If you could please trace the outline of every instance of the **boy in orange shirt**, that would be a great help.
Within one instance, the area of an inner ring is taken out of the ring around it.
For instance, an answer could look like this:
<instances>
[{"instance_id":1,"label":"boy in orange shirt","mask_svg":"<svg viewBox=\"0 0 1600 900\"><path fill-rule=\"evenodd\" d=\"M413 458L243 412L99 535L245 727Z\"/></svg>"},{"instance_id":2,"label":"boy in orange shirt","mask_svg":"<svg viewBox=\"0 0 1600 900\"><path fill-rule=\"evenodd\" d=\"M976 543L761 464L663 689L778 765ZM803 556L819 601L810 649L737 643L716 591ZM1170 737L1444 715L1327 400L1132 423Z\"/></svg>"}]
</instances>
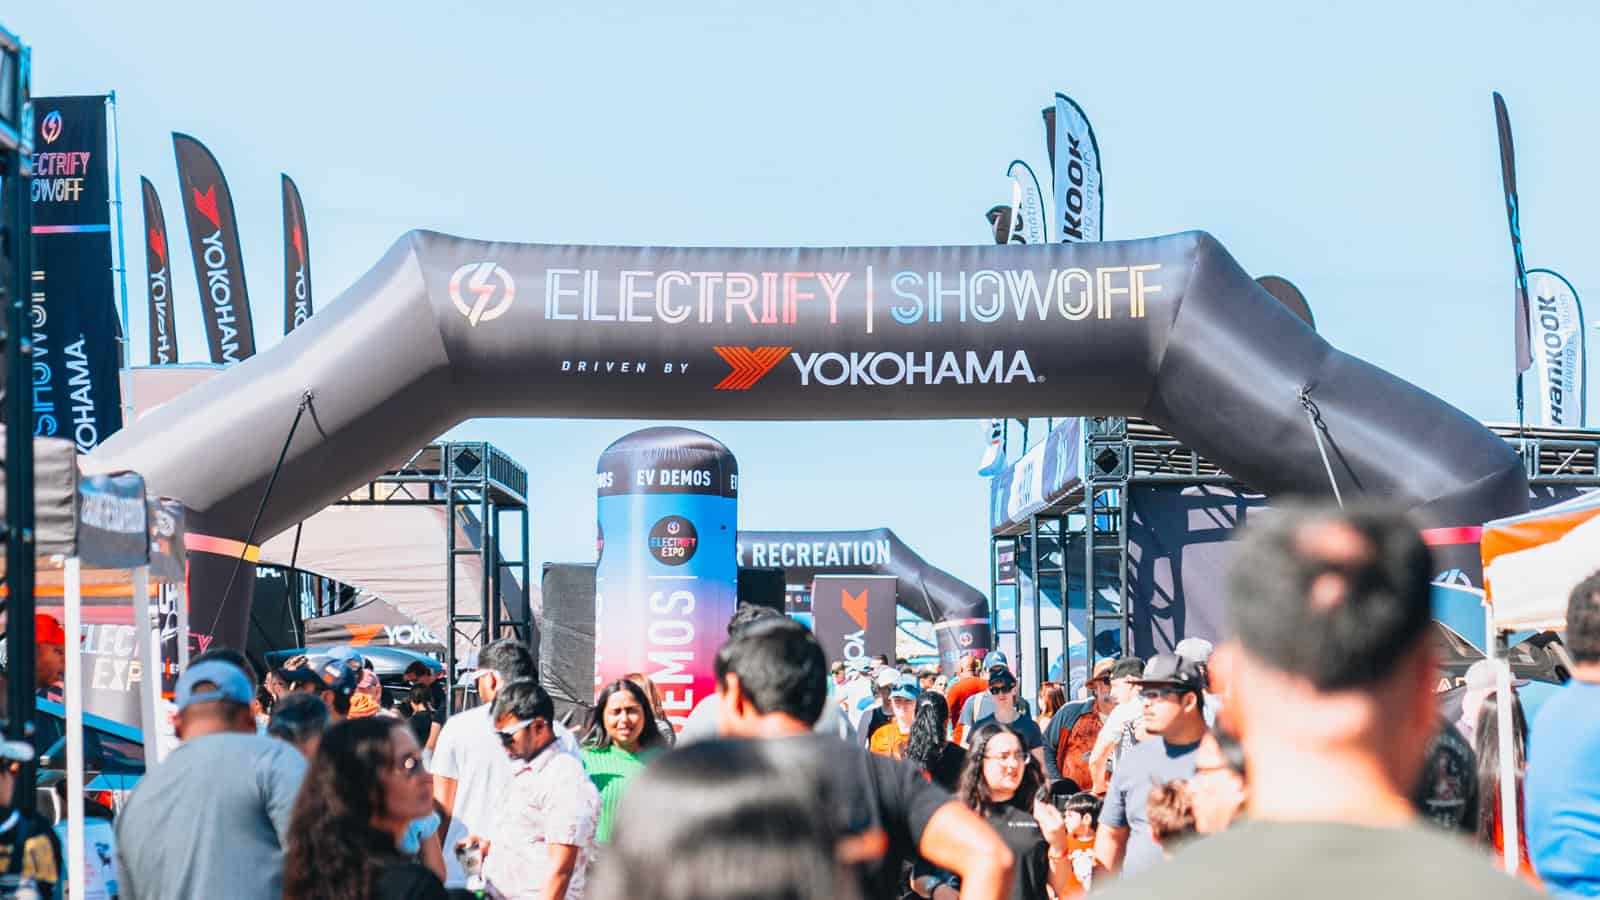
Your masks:
<instances>
[{"instance_id":1,"label":"boy in orange shirt","mask_svg":"<svg viewBox=\"0 0 1600 900\"><path fill-rule=\"evenodd\" d=\"M868 747L870 752L899 759L903 757L916 713L916 700L920 693L919 681L915 675L901 675L891 690L890 699L893 711L893 720L879 727L870 737Z\"/></svg>"}]
</instances>

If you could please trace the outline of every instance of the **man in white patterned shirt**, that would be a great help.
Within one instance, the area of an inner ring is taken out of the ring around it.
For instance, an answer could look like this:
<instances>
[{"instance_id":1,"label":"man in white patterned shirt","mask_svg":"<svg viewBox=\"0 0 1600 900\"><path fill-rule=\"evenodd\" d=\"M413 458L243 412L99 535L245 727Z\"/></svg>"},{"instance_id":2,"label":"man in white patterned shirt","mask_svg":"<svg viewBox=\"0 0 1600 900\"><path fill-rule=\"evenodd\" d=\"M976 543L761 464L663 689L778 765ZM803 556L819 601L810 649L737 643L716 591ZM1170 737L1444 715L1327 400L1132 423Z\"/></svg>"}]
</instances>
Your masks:
<instances>
[{"instance_id":1,"label":"man in white patterned shirt","mask_svg":"<svg viewBox=\"0 0 1600 900\"><path fill-rule=\"evenodd\" d=\"M519 680L503 687L495 698L491 713L496 731L516 769L494 819L493 838L486 850L483 873L490 896L507 900L578 900L584 893L587 868L594 852L594 838L601 807L599 794L577 758L556 749L553 702L547 692L532 680Z\"/></svg>"}]
</instances>

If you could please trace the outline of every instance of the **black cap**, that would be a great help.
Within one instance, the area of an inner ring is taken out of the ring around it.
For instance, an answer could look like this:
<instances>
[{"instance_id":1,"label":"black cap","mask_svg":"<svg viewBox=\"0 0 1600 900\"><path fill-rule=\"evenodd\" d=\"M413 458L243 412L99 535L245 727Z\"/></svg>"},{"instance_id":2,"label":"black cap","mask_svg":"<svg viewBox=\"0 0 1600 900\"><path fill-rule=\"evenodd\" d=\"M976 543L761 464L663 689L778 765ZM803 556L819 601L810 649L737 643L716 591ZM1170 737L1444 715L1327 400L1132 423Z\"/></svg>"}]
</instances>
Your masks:
<instances>
[{"instance_id":1,"label":"black cap","mask_svg":"<svg viewBox=\"0 0 1600 900\"><path fill-rule=\"evenodd\" d=\"M1117 679L1132 677L1137 678L1144 673L1144 662L1136 656L1130 656L1117 660L1110 672L1110 678Z\"/></svg>"},{"instance_id":2,"label":"black cap","mask_svg":"<svg viewBox=\"0 0 1600 900\"><path fill-rule=\"evenodd\" d=\"M988 684L989 688L1002 687L1008 690L1017 684L1017 680L1008 669L1000 668L991 671L988 678Z\"/></svg>"},{"instance_id":3,"label":"black cap","mask_svg":"<svg viewBox=\"0 0 1600 900\"><path fill-rule=\"evenodd\" d=\"M1205 690L1204 666L1196 661L1173 654L1158 654L1149 660L1141 677L1136 682L1141 685L1166 686L1197 692Z\"/></svg>"}]
</instances>

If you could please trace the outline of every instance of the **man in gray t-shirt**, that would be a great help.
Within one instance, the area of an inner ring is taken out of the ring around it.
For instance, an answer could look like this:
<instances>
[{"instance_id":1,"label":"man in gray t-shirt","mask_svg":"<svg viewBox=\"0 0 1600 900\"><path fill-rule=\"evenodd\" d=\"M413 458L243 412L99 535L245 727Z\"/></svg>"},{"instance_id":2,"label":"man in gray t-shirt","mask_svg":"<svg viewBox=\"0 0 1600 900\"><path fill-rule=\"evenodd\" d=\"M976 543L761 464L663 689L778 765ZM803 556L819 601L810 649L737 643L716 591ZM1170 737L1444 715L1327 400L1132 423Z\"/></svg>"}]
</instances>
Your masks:
<instances>
[{"instance_id":1,"label":"man in gray t-shirt","mask_svg":"<svg viewBox=\"0 0 1600 900\"><path fill-rule=\"evenodd\" d=\"M1111 872L1136 873L1162 861L1163 853L1151 834L1148 818L1148 804L1151 788L1172 780L1187 781L1196 771L1195 754L1206 729L1203 713L1204 670L1194 661L1171 654L1160 654L1147 661L1142 677L1135 682L1143 704L1143 722L1150 737L1125 752L1118 762L1105 799L1095 846L1096 859Z\"/></svg>"},{"instance_id":2,"label":"man in gray t-shirt","mask_svg":"<svg viewBox=\"0 0 1600 900\"><path fill-rule=\"evenodd\" d=\"M119 863L119 895L126 900L142 898L220 897L277 900L282 896L283 852L291 810L305 771L305 760L292 745L256 734L249 704L253 693L250 678L231 663L215 659L192 664L180 678L177 686L178 732L184 742L141 780L116 822Z\"/></svg>"}]
</instances>

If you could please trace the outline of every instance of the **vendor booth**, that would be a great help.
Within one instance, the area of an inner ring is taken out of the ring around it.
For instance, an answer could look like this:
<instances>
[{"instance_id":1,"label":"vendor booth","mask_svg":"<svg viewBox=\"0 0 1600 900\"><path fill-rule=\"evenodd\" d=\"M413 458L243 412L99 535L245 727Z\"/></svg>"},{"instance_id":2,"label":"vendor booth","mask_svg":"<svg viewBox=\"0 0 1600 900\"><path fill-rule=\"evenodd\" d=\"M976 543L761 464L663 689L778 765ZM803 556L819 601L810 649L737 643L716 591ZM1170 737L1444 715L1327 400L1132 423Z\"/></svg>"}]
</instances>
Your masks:
<instances>
[{"instance_id":1,"label":"vendor booth","mask_svg":"<svg viewBox=\"0 0 1600 900\"><path fill-rule=\"evenodd\" d=\"M1600 493L1596 491L1531 513L1494 520L1482 527L1481 548L1486 594L1488 636L1497 665L1497 691L1504 697L1510 692L1511 670L1507 655L1508 635L1521 630L1564 630L1568 596L1575 585L1600 568ZM1501 769L1501 815L1504 829L1505 869L1514 873L1518 864L1519 826L1516 803L1517 774L1513 768L1511 703L1498 703Z\"/></svg>"}]
</instances>

